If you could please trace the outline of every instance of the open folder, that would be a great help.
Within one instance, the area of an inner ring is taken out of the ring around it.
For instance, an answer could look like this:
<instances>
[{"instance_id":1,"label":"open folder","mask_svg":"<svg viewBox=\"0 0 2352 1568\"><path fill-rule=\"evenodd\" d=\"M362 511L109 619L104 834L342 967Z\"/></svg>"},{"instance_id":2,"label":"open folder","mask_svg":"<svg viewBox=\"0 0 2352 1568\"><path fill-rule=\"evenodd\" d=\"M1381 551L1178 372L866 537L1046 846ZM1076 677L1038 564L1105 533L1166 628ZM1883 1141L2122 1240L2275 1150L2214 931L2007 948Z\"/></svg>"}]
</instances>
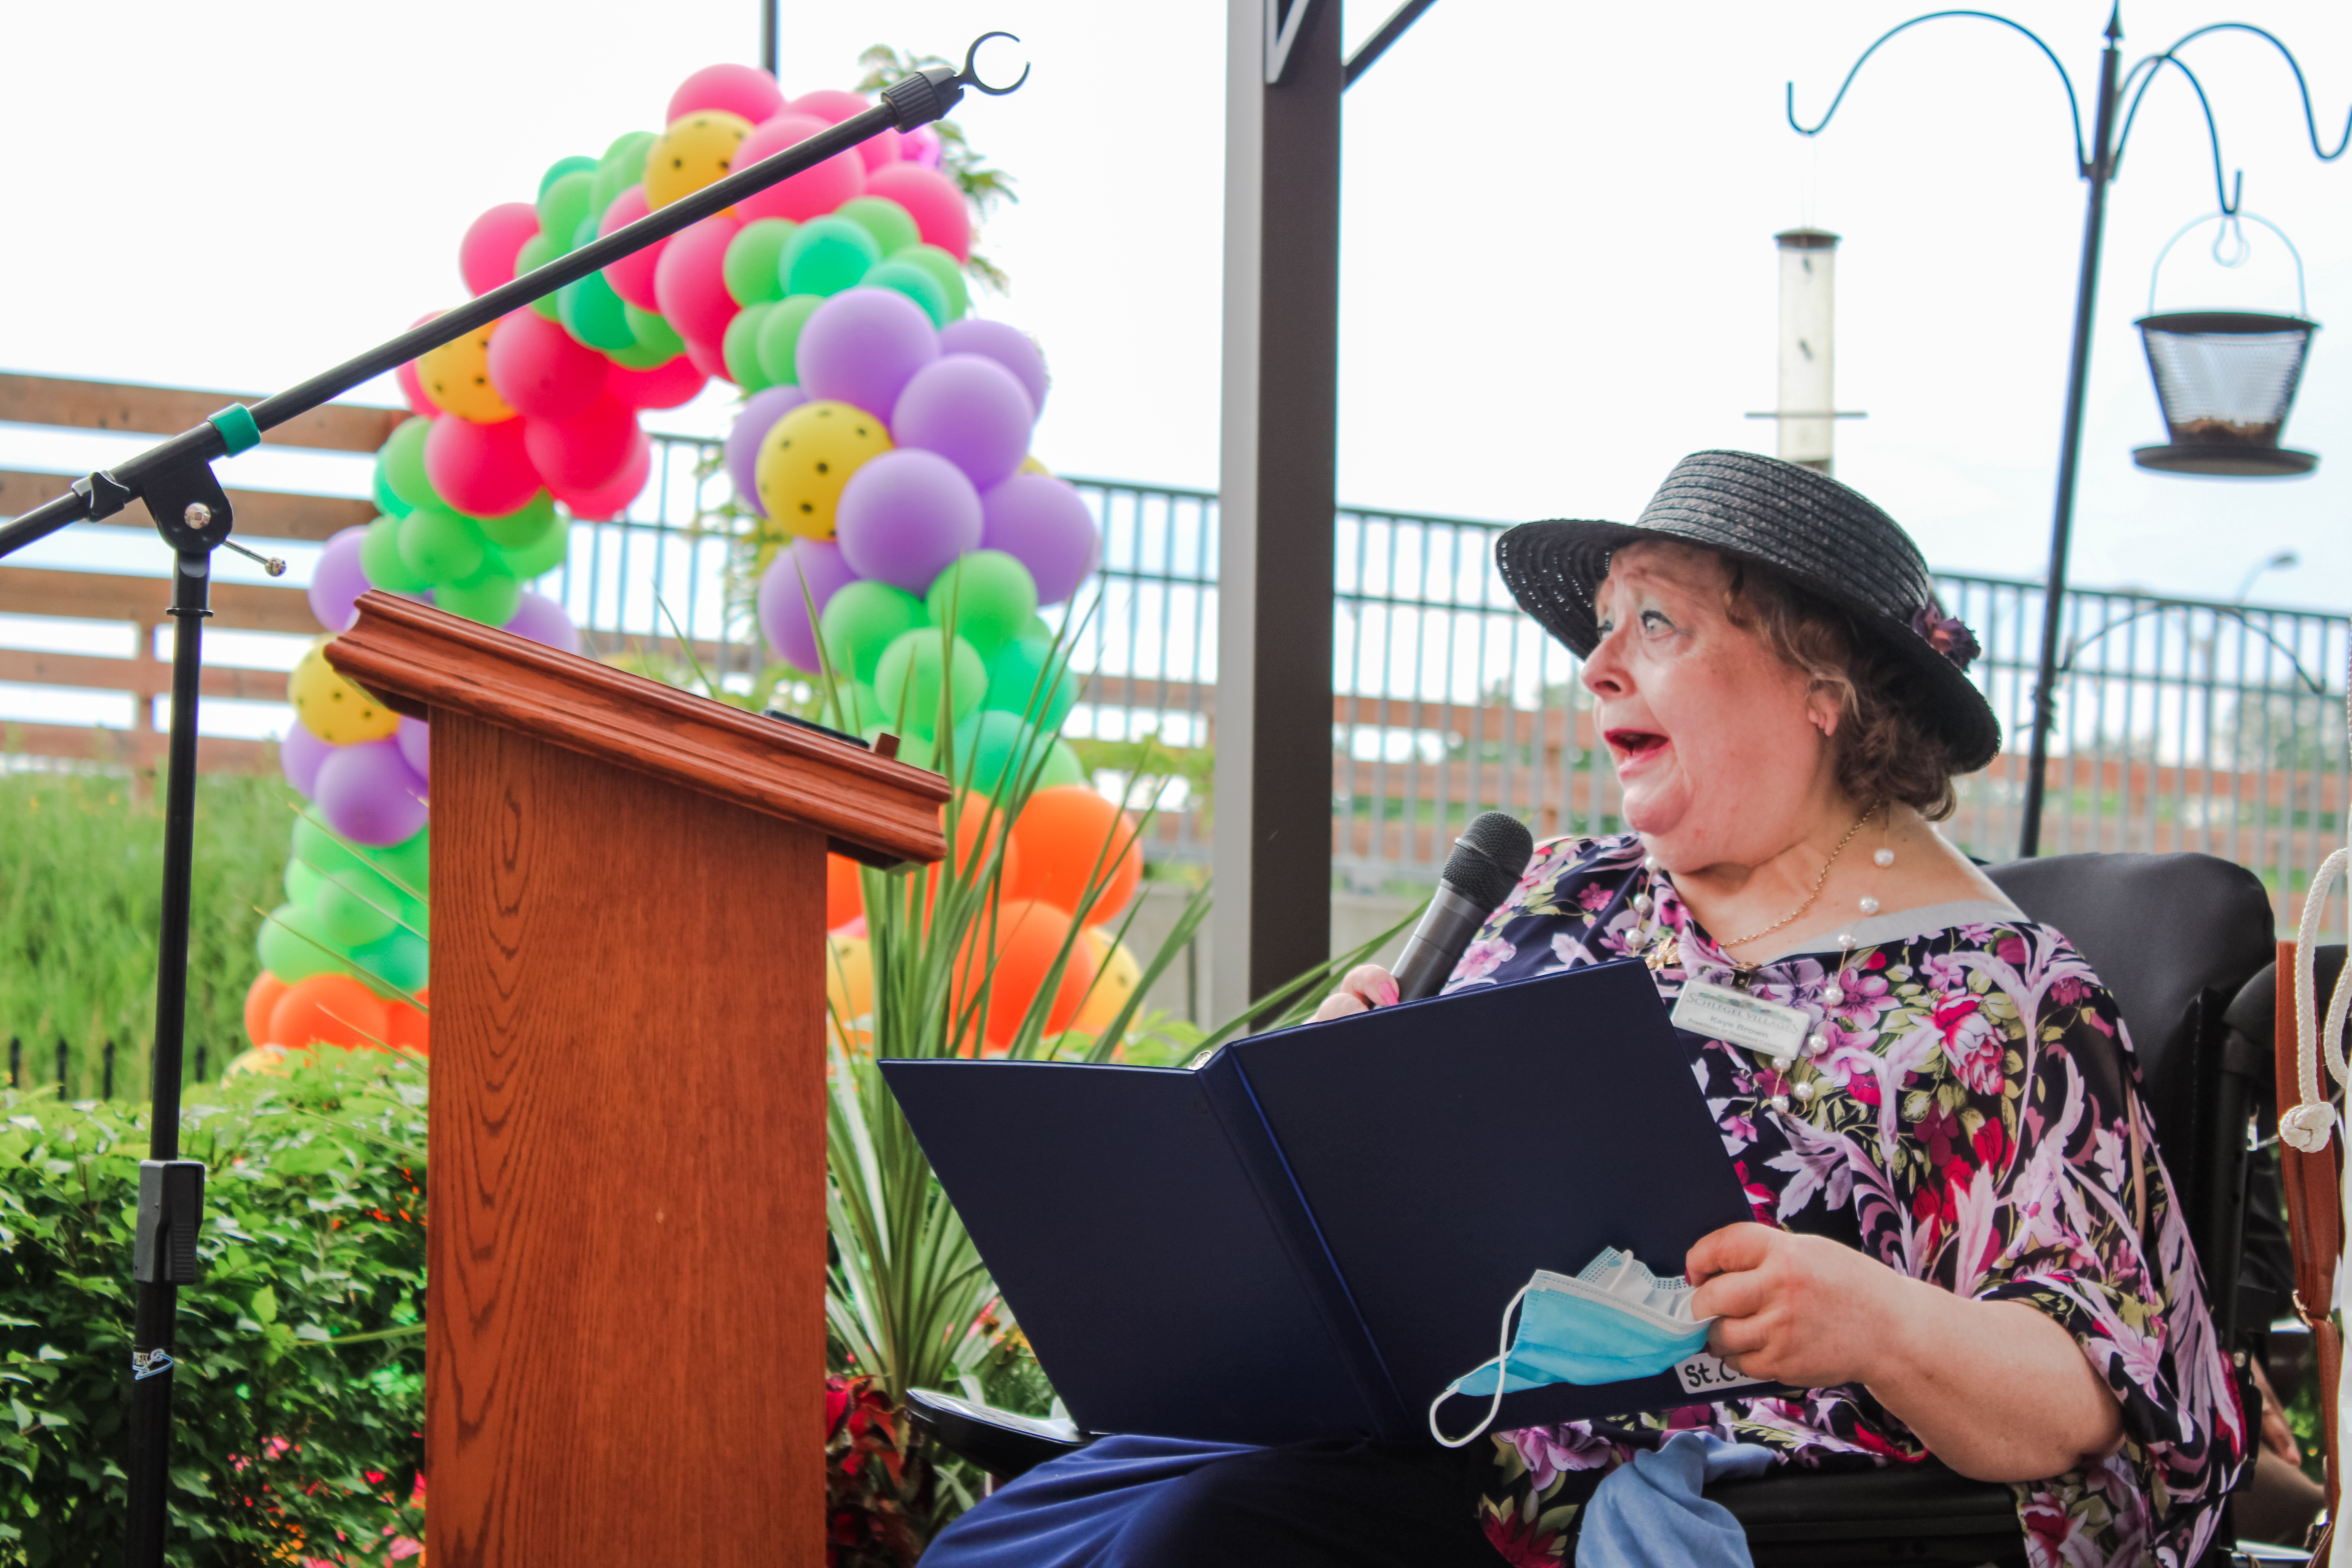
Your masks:
<instances>
[{"instance_id":1,"label":"open folder","mask_svg":"<svg viewBox=\"0 0 2352 1568\"><path fill-rule=\"evenodd\" d=\"M1449 1384L1496 1355L1503 1310L1537 1269L1573 1275L1607 1247L1630 1251L1662 1276L1679 1274L1690 1245L1717 1227L1753 1217L1691 1068L1698 1038L1675 1031L1643 964L1628 962L1572 970L1236 1040L1194 1070L1006 1060L886 1059L880 1068L1070 1415L1083 1429L1260 1444L1357 1436L1426 1444L1430 1405ZM1664 1374L1599 1385L1552 1384L1505 1394L1494 1430L1779 1392L1701 1352ZM1456 1395L1440 1414L1452 1433L1475 1426L1489 1400Z\"/></svg>"}]
</instances>

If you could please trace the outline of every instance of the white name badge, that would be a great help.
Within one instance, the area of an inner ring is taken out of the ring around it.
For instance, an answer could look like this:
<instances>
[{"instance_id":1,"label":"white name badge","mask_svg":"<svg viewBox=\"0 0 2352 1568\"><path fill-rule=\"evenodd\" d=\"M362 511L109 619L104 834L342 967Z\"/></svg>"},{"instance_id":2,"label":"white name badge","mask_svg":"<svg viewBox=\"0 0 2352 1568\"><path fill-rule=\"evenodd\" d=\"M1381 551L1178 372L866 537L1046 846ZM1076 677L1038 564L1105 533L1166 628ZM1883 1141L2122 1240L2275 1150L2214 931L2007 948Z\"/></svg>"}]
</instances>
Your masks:
<instances>
[{"instance_id":1,"label":"white name badge","mask_svg":"<svg viewBox=\"0 0 2352 1568\"><path fill-rule=\"evenodd\" d=\"M1744 992L1694 978L1686 981L1670 1017L1676 1027L1769 1055L1784 1065L1795 1059L1811 1026L1811 1016L1801 1009L1759 999Z\"/></svg>"},{"instance_id":2,"label":"white name badge","mask_svg":"<svg viewBox=\"0 0 2352 1568\"><path fill-rule=\"evenodd\" d=\"M1684 1392L1712 1398L1729 1389L1763 1384L1770 1380L1742 1374L1716 1356L1702 1352L1677 1364L1675 1373Z\"/></svg>"}]
</instances>

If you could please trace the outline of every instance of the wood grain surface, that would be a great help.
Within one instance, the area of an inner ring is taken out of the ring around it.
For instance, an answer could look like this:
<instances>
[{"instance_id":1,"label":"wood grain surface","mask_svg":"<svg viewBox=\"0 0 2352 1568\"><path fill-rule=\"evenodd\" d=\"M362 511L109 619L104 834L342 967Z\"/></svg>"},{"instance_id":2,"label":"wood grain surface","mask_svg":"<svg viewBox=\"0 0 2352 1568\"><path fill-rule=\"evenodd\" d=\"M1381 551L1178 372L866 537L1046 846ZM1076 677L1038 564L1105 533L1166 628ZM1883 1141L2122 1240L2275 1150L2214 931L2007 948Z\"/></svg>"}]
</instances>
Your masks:
<instances>
[{"instance_id":1,"label":"wood grain surface","mask_svg":"<svg viewBox=\"0 0 2352 1568\"><path fill-rule=\"evenodd\" d=\"M230 403L255 403L260 395L8 374L0 375L0 420L167 436L189 429ZM407 410L331 403L308 412L263 435L264 443L361 452L374 452L407 416Z\"/></svg>"},{"instance_id":2,"label":"wood grain surface","mask_svg":"<svg viewBox=\"0 0 2352 1568\"><path fill-rule=\"evenodd\" d=\"M945 853L939 813L950 788L941 776L782 721L762 717L373 589L359 597L357 624L328 645L328 662L401 712L455 710L737 805L812 825L827 835L836 851L877 865L939 860Z\"/></svg>"},{"instance_id":3,"label":"wood grain surface","mask_svg":"<svg viewBox=\"0 0 2352 1568\"><path fill-rule=\"evenodd\" d=\"M456 709L433 709L434 1093L432 1097L427 1383L428 1557L435 1568L814 1568L823 1562L824 1285L823 834L644 774Z\"/></svg>"}]
</instances>

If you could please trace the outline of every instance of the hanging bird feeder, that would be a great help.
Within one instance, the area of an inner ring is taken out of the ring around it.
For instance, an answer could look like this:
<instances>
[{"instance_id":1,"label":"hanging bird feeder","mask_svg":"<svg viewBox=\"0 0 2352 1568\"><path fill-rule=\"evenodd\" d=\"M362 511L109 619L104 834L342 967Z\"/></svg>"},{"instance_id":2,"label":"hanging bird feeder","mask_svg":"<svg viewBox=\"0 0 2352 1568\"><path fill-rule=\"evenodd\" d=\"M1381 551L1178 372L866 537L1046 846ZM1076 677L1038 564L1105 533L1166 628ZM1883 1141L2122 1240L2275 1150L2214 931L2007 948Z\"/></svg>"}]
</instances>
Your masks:
<instances>
[{"instance_id":1,"label":"hanging bird feeder","mask_svg":"<svg viewBox=\"0 0 2352 1568\"><path fill-rule=\"evenodd\" d=\"M2151 279L2150 313L2137 321L2170 438L2167 444L2135 449L2135 463L2159 471L2224 477L2287 477L2312 472L2318 457L2279 446L2317 323L2305 316L2213 310L2154 313L2155 279ZM2236 216L2251 217L2285 242L2296 266L2299 312L2304 310L2301 258L2281 231L2252 214L2222 217L2227 237ZM2236 259L2223 259L2218 237L2214 257L2222 266L2242 266L2249 251L2240 232ZM2200 219L2172 237L2156 259L2158 270L2174 242L2208 219Z\"/></svg>"}]
</instances>

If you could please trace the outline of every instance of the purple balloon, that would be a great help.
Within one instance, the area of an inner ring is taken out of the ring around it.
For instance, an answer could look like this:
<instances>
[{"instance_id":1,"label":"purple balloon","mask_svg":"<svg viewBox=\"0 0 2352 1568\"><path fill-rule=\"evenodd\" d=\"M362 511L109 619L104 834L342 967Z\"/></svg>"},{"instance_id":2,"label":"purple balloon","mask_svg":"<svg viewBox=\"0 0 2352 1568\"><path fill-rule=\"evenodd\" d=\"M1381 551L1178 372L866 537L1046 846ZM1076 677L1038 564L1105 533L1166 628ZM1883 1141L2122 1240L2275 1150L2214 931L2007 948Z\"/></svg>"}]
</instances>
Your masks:
<instances>
[{"instance_id":1,"label":"purple balloon","mask_svg":"<svg viewBox=\"0 0 2352 1568\"><path fill-rule=\"evenodd\" d=\"M502 630L571 654L579 652L579 633L562 607L551 597L528 590L521 595L517 610Z\"/></svg>"},{"instance_id":2,"label":"purple balloon","mask_svg":"<svg viewBox=\"0 0 2352 1568\"><path fill-rule=\"evenodd\" d=\"M315 795L317 775L321 764L335 749L331 743L318 737L298 720L290 727L280 745L281 770L288 783L306 798Z\"/></svg>"},{"instance_id":3,"label":"purple balloon","mask_svg":"<svg viewBox=\"0 0 2352 1568\"><path fill-rule=\"evenodd\" d=\"M329 539L317 563L308 592L309 602L316 618L332 633L347 630L357 618L352 601L372 586L361 564L361 544L367 529L356 525L340 531Z\"/></svg>"},{"instance_id":4,"label":"purple balloon","mask_svg":"<svg viewBox=\"0 0 2352 1568\"><path fill-rule=\"evenodd\" d=\"M772 386L751 395L725 443L725 464L735 484L739 501L755 515L765 517L756 489L756 465L760 447L769 430L787 412L808 400L808 394L796 385Z\"/></svg>"},{"instance_id":5,"label":"purple balloon","mask_svg":"<svg viewBox=\"0 0 2352 1568\"><path fill-rule=\"evenodd\" d=\"M323 821L334 833L354 843L383 847L404 842L425 826L426 819L425 782L407 764L394 741L384 740L336 748L319 768L315 800Z\"/></svg>"},{"instance_id":6,"label":"purple balloon","mask_svg":"<svg viewBox=\"0 0 2352 1568\"><path fill-rule=\"evenodd\" d=\"M429 779L429 725L425 721L403 716L399 721L394 740L401 757L420 778Z\"/></svg>"},{"instance_id":7,"label":"purple balloon","mask_svg":"<svg viewBox=\"0 0 2352 1568\"><path fill-rule=\"evenodd\" d=\"M1069 597L1099 562L1100 537L1090 511L1073 487L1060 479L1038 474L1018 474L983 493L983 547L1010 553L1026 566L1036 582L1040 605L1056 604Z\"/></svg>"},{"instance_id":8,"label":"purple balloon","mask_svg":"<svg viewBox=\"0 0 2352 1568\"><path fill-rule=\"evenodd\" d=\"M836 510L837 541L845 562L861 576L892 584L920 597L942 570L982 542L983 525L981 500L970 479L950 460L930 451L903 447L879 454L860 466L844 486Z\"/></svg>"},{"instance_id":9,"label":"purple balloon","mask_svg":"<svg viewBox=\"0 0 2352 1568\"><path fill-rule=\"evenodd\" d=\"M800 538L776 554L763 574L758 595L758 619L770 647L789 664L804 672L817 673L822 664L808 607L812 600L820 614L837 590L858 577L837 543Z\"/></svg>"},{"instance_id":10,"label":"purple balloon","mask_svg":"<svg viewBox=\"0 0 2352 1568\"><path fill-rule=\"evenodd\" d=\"M803 327L795 348L795 364L800 384L809 398L843 401L887 420L910 377L940 355L939 340L928 315L906 295L893 289L858 288L835 295L813 311Z\"/></svg>"},{"instance_id":11,"label":"purple balloon","mask_svg":"<svg viewBox=\"0 0 2352 1568\"><path fill-rule=\"evenodd\" d=\"M939 336L942 354L963 353L982 355L1001 363L1019 380L1034 410L1041 414L1050 380L1040 351L1027 334L1006 323L968 317L941 328Z\"/></svg>"},{"instance_id":12,"label":"purple balloon","mask_svg":"<svg viewBox=\"0 0 2352 1568\"><path fill-rule=\"evenodd\" d=\"M947 354L917 373L908 383L888 419L894 439L899 447L934 451L956 464L978 489L993 486L1017 471L1026 454L1035 410L1014 374L993 360L973 354Z\"/></svg>"}]
</instances>

